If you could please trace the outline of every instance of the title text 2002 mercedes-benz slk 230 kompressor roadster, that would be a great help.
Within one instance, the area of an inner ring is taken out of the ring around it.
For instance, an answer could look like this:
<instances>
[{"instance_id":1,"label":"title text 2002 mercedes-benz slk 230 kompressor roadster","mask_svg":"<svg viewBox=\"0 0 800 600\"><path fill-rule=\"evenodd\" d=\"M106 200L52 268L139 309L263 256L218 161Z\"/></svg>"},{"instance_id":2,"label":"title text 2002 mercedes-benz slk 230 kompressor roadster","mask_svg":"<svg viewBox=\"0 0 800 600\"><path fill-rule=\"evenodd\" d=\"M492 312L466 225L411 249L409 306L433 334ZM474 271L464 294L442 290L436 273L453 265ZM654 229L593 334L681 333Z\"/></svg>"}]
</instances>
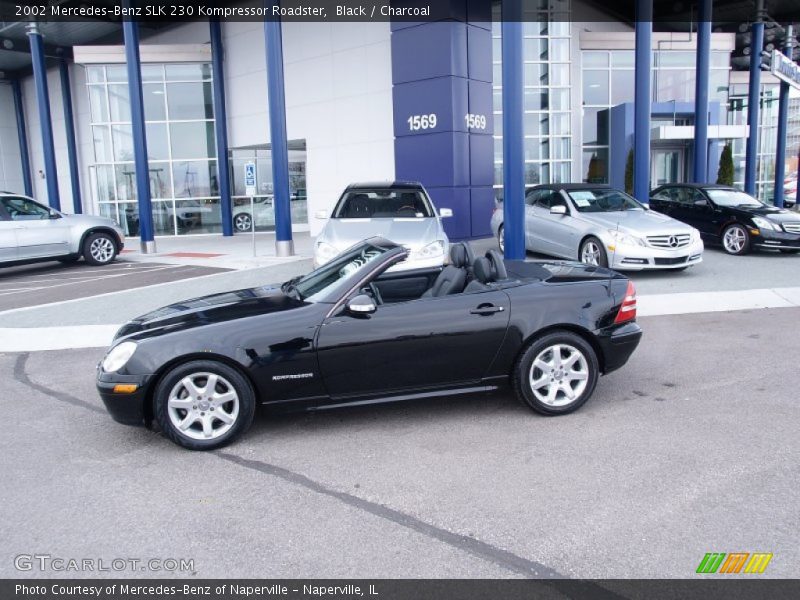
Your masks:
<instances>
[{"instance_id":1,"label":"title text 2002 mercedes-benz slk 230 kompressor roadster","mask_svg":"<svg viewBox=\"0 0 800 600\"><path fill-rule=\"evenodd\" d=\"M250 426L257 403L278 409L317 409L340 405L429 397L492 390L510 384L522 401L541 414L556 415L575 411L592 395L599 375L623 366L640 341L634 286L626 277L605 268L577 263L532 263L503 260L495 249L473 260L469 244L452 244L451 263L443 268L406 271L387 270L408 255L408 249L381 238L372 238L359 243L313 272L282 284L223 293L171 305L126 323L97 370L97 387L111 416L120 423L150 425L155 421L171 440L190 449L213 449L232 441Z\"/></svg>"}]
</instances>

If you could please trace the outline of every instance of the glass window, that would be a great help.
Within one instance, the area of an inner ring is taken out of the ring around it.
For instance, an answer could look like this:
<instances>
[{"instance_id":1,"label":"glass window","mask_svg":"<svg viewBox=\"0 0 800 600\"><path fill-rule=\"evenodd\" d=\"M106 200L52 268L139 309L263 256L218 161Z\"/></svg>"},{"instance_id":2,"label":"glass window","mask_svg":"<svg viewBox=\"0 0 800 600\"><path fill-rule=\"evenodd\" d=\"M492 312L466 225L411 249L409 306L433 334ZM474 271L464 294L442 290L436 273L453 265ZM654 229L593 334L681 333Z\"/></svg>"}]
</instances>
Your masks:
<instances>
[{"instance_id":1,"label":"glass window","mask_svg":"<svg viewBox=\"0 0 800 600\"><path fill-rule=\"evenodd\" d=\"M570 135L571 128L570 121L570 112L554 112L550 114L550 127L553 134L558 135Z\"/></svg>"},{"instance_id":2,"label":"glass window","mask_svg":"<svg viewBox=\"0 0 800 600\"><path fill-rule=\"evenodd\" d=\"M582 54L582 62L584 68L590 67L597 68L607 68L609 65L609 56L608 52L584 51Z\"/></svg>"},{"instance_id":3,"label":"glass window","mask_svg":"<svg viewBox=\"0 0 800 600\"><path fill-rule=\"evenodd\" d=\"M152 214L154 229L156 234L165 235L174 235L176 232L175 221L174 217L175 213L174 202L170 201L153 201L152 206Z\"/></svg>"},{"instance_id":4,"label":"glass window","mask_svg":"<svg viewBox=\"0 0 800 600\"><path fill-rule=\"evenodd\" d=\"M341 199L333 213L335 218L430 218L435 215L426 198L421 194L415 191L400 192L396 191L376 189L377 190L358 190L347 194Z\"/></svg>"},{"instance_id":5,"label":"glass window","mask_svg":"<svg viewBox=\"0 0 800 600\"><path fill-rule=\"evenodd\" d=\"M214 196L219 195L216 168L216 161L181 161L173 163L174 198L190 198Z\"/></svg>"},{"instance_id":6,"label":"glass window","mask_svg":"<svg viewBox=\"0 0 800 600\"><path fill-rule=\"evenodd\" d=\"M632 51L614 51L610 53L611 55L611 66L615 68L635 68L635 53Z\"/></svg>"},{"instance_id":7,"label":"glass window","mask_svg":"<svg viewBox=\"0 0 800 600\"><path fill-rule=\"evenodd\" d=\"M164 72L163 65L143 64L141 67L142 80L145 82L154 81L164 81Z\"/></svg>"},{"instance_id":8,"label":"glass window","mask_svg":"<svg viewBox=\"0 0 800 600\"><path fill-rule=\"evenodd\" d=\"M532 86L542 86L548 84L548 73L549 65L546 63L526 63L524 66L524 79L525 85Z\"/></svg>"},{"instance_id":9,"label":"glass window","mask_svg":"<svg viewBox=\"0 0 800 600\"><path fill-rule=\"evenodd\" d=\"M150 161L148 165L151 196L154 198L171 198L171 183L170 164L168 161L156 162Z\"/></svg>"},{"instance_id":10,"label":"glass window","mask_svg":"<svg viewBox=\"0 0 800 600\"><path fill-rule=\"evenodd\" d=\"M721 67L727 69L730 65L730 53L726 51L712 51L710 61L711 67Z\"/></svg>"},{"instance_id":11,"label":"glass window","mask_svg":"<svg viewBox=\"0 0 800 600\"><path fill-rule=\"evenodd\" d=\"M635 81L635 71L631 70L611 70L611 104L615 105L628 102L634 101Z\"/></svg>"},{"instance_id":12,"label":"glass window","mask_svg":"<svg viewBox=\"0 0 800 600\"><path fill-rule=\"evenodd\" d=\"M550 35L555 36L565 37L570 35L570 21L566 20L559 20L557 21L552 21L549 23Z\"/></svg>"},{"instance_id":13,"label":"glass window","mask_svg":"<svg viewBox=\"0 0 800 600\"><path fill-rule=\"evenodd\" d=\"M524 110L527 111L546 110L549 106L548 97L548 91L545 89L526 89L524 92L524 98L523 102Z\"/></svg>"},{"instance_id":14,"label":"glass window","mask_svg":"<svg viewBox=\"0 0 800 600\"><path fill-rule=\"evenodd\" d=\"M550 39L550 60L554 62L565 62L569 61L569 39Z\"/></svg>"},{"instance_id":15,"label":"glass window","mask_svg":"<svg viewBox=\"0 0 800 600\"><path fill-rule=\"evenodd\" d=\"M568 86L570 83L570 76L569 65L563 64L555 64L550 66L550 84L556 86Z\"/></svg>"},{"instance_id":16,"label":"glass window","mask_svg":"<svg viewBox=\"0 0 800 600\"><path fill-rule=\"evenodd\" d=\"M596 148L594 149L584 149L583 154L583 168L582 181L589 183L608 183L608 148Z\"/></svg>"},{"instance_id":17,"label":"glass window","mask_svg":"<svg viewBox=\"0 0 800 600\"><path fill-rule=\"evenodd\" d=\"M658 101L693 101L695 89L695 73L694 69L659 69L655 71L656 85L656 97Z\"/></svg>"},{"instance_id":18,"label":"glass window","mask_svg":"<svg viewBox=\"0 0 800 600\"><path fill-rule=\"evenodd\" d=\"M496 62L493 66L493 83L497 85L502 85L502 65Z\"/></svg>"},{"instance_id":19,"label":"glass window","mask_svg":"<svg viewBox=\"0 0 800 600\"><path fill-rule=\"evenodd\" d=\"M127 82L127 65L106 65L107 80L110 82Z\"/></svg>"},{"instance_id":20,"label":"glass window","mask_svg":"<svg viewBox=\"0 0 800 600\"><path fill-rule=\"evenodd\" d=\"M213 108L212 87L210 83L167 83L167 94L170 119L174 120L207 119L213 118Z\"/></svg>"},{"instance_id":21,"label":"glass window","mask_svg":"<svg viewBox=\"0 0 800 600\"><path fill-rule=\"evenodd\" d=\"M589 145L608 145L608 109L594 109L584 108L583 127L583 143Z\"/></svg>"},{"instance_id":22,"label":"glass window","mask_svg":"<svg viewBox=\"0 0 800 600\"><path fill-rule=\"evenodd\" d=\"M184 122L170 123L170 138L172 155L172 159L211 158L216 156L213 122L199 121L201 122Z\"/></svg>"},{"instance_id":23,"label":"glass window","mask_svg":"<svg viewBox=\"0 0 800 600\"><path fill-rule=\"evenodd\" d=\"M169 148L166 123L146 123L146 138L148 159L153 160L167 160L170 158L169 153Z\"/></svg>"},{"instance_id":24,"label":"glass window","mask_svg":"<svg viewBox=\"0 0 800 600\"><path fill-rule=\"evenodd\" d=\"M553 168L552 181L555 183L567 183L571 181L571 162L560 162L558 163L554 163Z\"/></svg>"},{"instance_id":25,"label":"glass window","mask_svg":"<svg viewBox=\"0 0 800 600\"><path fill-rule=\"evenodd\" d=\"M126 125L112 125L111 129L113 144L113 158L117 161L134 161L133 148L132 129L130 124Z\"/></svg>"},{"instance_id":26,"label":"glass window","mask_svg":"<svg viewBox=\"0 0 800 600\"><path fill-rule=\"evenodd\" d=\"M552 88L550 91L550 97L549 108L553 110L569 110L570 107L569 102L569 90L566 88Z\"/></svg>"},{"instance_id":27,"label":"glass window","mask_svg":"<svg viewBox=\"0 0 800 600\"><path fill-rule=\"evenodd\" d=\"M729 76L727 70L711 70L710 74L709 91L711 101L716 100L723 104L727 103L728 97L728 84Z\"/></svg>"},{"instance_id":28,"label":"glass window","mask_svg":"<svg viewBox=\"0 0 800 600\"><path fill-rule=\"evenodd\" d=\"M552 138L552 158L557 159L570 159L570 138Z\"/></svg>"},{"instance_id":29,"label":"glass window","mask_svg":"<svg viewBox=\"0 0 800 600\"><path fill-rule=\"evenodd\" d=\"M86 69L86 79L88 83L94 83L105 82L105 71L104 67L100 66L88 66Z\"/></svg>"},{"instance_id":30,"label":"glass window","mask_svg":"<svg viewBox=\"0 0 800 600\"><path fill-rule=\"evenodd\" d=\"M583 105L609 105L609 100L608 71L602 70L583 70Z\"/></svg>"},{"instance_id":31,"label":"glass window","mask_svg":"<svg viewBox=\"0 0 800 600\"><path fill-rule=\"evenodd\" d=\"M21 197L5 197L0 199L11 220L17 221L32 220L41 220L50 218L50 209L30 199Z\"/></svg>"},{"instance_id":32,"label":"glass window","mask_svg":"<svg viewBox=\"0 0 800 600\"><path fill-rule=\"evenodd\" d=\"M92 126L93 143L94 147L95 157L98 162L110 162L113 160L111 143L111 137L108 125Z\"/></svg>"},{"instance_id":33,"label":"glass window","mask_svg":"<svg viewBox=\"0 0 800 600\"><path fill-rule=\"evenodd\" d=\"M146 121L162 121L166 120L166 114L164 90L163 84L159 83L152 83L148 84L143 84L142 88L144 109L145 117Z\"/></svg>"},{"instance_id":34,"label":"glass window","mask_svg":"<svg viewBox=\"0 0 800 600\"><path fill-rule=\"evenodd\" d=\"M524 118L524 134L530 136L549 135L549 125L550 121L548 113L525 113Z\"/></svg>"},{"instance_id":35,"label":"glass window","mask_svg":"<svg viewBox=\"0 0 800 600\"><path fill-rule=\"evenodd\" d=\"M131 122L131 113L128 84L109 84L108 89L110 112L110 117L112 122Z\"/></svg>"},{"instance_id":36,"label":"glass window","mask_svg":"<svg viewBox=\"0 0 800 600\"><path fill-rule=\"evenodd\" d=\"M658 65L661 67L673 67L694 68L696 65L696 56L695 52L674 51L660 51L658 54Z\"/></svg>"},{"instance_id":37,"label":"glass window","mask_svg":"<svg viewBox=\"0 0 800 600\"><path fill-rule=\"evenodd\" d=\"M524 61L548 61L548 42L547 38L528 38L524 40Z\"/></svg>"},{"instance_id":38,"label":"glass window","mask_svg":"<svg viewBox=\"0 0 800 600\"><path fill-rule=\"evenodd\" d=\"M176 63L165 65L166 77L168 81L191 81L206 80L211 78L211 66L208 64L196 64Z\"/></svg>"},{"instance_id":39,"label":"glass window","mask_svg":"<svg viewBox=\"0 0 800 600\"><path fill-rule=\"evenodd\" d=\"M135 173L134 163L124 163L115 165L115 186L116 196L118 200L137 200Z\"/></svg>"},{"instance_id":40,"label":"glass window","mask_svg":"<svg viewBox=\"0 0 800 600\"><path fill-rule=\"evenodd\" d=\"M114 176L114 167L111 165L99 165L95 167L95 172L98 200L102 202L112 201L116 199Z\"/></svg>"},{"instance_id":41,"label":"glass window","mask_svg":"<svg viewBox=\"0 0 800 600\"><path fill-rule=\"evenodd\" d=\"M93 123L104 123L108 122L108 108L106 96L106 90L105 86L93 85L88 86L91 116Z\"/></svg>"}]
</instances>

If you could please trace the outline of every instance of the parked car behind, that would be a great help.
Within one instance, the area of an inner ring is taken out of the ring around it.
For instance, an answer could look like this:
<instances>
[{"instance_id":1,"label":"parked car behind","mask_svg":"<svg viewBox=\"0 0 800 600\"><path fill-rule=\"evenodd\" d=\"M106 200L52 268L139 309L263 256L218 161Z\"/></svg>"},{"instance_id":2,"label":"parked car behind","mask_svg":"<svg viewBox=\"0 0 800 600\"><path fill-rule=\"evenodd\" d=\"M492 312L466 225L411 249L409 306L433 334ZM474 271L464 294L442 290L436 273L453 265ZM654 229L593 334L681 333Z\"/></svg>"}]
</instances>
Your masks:
<instances>
[{"instance_id":1,"label":"parked car behind","mask_svg":"<svg viewBox=\"0 0 800 600\"><path fill-rule=\"evenodd\" d=\"M650 204L653 209L697 228L704 240L716 244L720 244L727 253L737 255L745 254L753 248L773 248L785 253L800 253L800 214L765 204L759 200L733 187L707 184L668 184L654 189L651 194Z\"/></svg>"},{"instance_id":2,"label":"parked car behind","mask_svg":"<svg viewBox=\"0 0 800 600\"><path fill-rule=\"evenodd\" d=\"M96 216L65 214L43 205L28 197L10 193L0 192L0 264L5 264L52 260L64 262L74 262L83 257L86 262L93 265L103 265L111 263L122 249L124 244L124 232L117 223L110 219Z\"/></svg>"},{"instance_id":3,"label":"parked car behind","mask_svg":"<svg viewBox=\"0 0 800 600\"><path fill-rule=\"evenodd\" d=\"M608 186L592 184L554 184L531 187L525 194L525 241L527 250L548 255L579 260L584 263L624 270L661 269L681 270L702 262L703 243L697 230L680 222L650 210L627 194ZM504 245L503 203L498 203L491 220L492 229L502 249Z\"/></svg>"},{"instance_id":4,"label":"parked car behind","mask_svg":"<svg viewBox=\"0 0 800 600\"><path fill-rule=\"evenodd\" d=\"M441 218L452 216L452 210L444 208L437 212L429 196L423 186L416 182L380 182L376 183L355 183L346 188L331 214L326 211L318 211L315 217L328 220L316 241L314 249L314 267L323 265L342 252L362 240L374 236L380 236L410 249L410 256L396 269L410 269L443 266L449 251L449 241L442 225Z\"/></svg>"}]
</instances>

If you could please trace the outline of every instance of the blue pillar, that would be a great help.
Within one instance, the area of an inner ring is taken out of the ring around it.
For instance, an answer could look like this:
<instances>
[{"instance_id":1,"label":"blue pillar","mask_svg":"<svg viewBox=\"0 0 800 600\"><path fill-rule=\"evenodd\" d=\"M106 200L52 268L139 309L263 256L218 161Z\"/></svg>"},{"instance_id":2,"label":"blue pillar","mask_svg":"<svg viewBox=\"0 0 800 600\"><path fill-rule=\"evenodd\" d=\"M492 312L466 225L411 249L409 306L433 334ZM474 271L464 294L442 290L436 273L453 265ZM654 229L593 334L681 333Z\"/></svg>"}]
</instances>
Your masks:
<instances>
[{"instance_id":1,"label":"blue pillar","mask_svg":"<svg viewBox=\"0 0 800 600\"><path fill-rule=\"evenodd\" d=\"M146 145L145 120L143 102L139 45L138 23L133 20L123 20L123 29L131 111L135 172L139 217L139 230L141 242L141 252L146 253L154 253L156 249L154 238L151 198L149 179L149 169ZM127 1L125 6L131 6Z\"/></svg>"},{"instance_id":2,"label":"blue pillar","mask_svg":"<svg viewBox=\"0 0 800 600\"><path fill-rule=\"evenodd\" d=\"M774 202L775 206L780 208L784 207L784 195L786 152L786 143L788 124L789 84L782 80L780 84L778 120L777 129L777 143L775 161ZM791 60L793 47L793 29L792 25L788 25L786 29L786 40L785 53Z\"/></svg>"},{"instance_id":3,"label":"blue pillar","mask_svg":"<svg viewBox=\"0 0 800 600\"><path fill-rule=\"evenodd\" d=\"M525 237L525 203L523 108L523 43L522 0L505 0L502 4L502 82L503 136L503 181L504 187L503 198L505 247L505 258L519 260L524 259L526 254Z\"/></svg>"},{"instance_id":4,"label":"blue pillar","mask_svg":"<svg viewBox=\"0 0 800 600\"><path fill-rule=\"evenodd\" d=\"M761 67L764 32L764 23L760 20L761 13L756 16L759 20L752 24L749 84L747 123L749 127L746 149L745 178L745 192L751 195L756 195L756 171L758 150L760 113L760 95Z\"/></svg>"},{"instance_id":5,"label":"blue pillar","mask_svg":"<svg viewBox=\"0 0 800 600\"><path fill-rule=\"evenodd\" d=\"M700 6L698 28L698 39L696 53L695 125L693 176L693 181L697 183L705 183L708 178L708 134L709 90L712 5L711 0L700 0Z\"/></svg>"},{"instance_id":6,"label":"blue pillar","mask_svg":"<svg viewBox=\"0 0 800 600\"><path fill-rule=\"evenodd\" d=\"M28 34L30 43L32 63L40 121L44 160L44 166L49 206L60 211L60 201L58 185L58 179L49 101L48 83L43 40L36 23L32 23L29 27Z\"/></svg>"},{"instance_id":7,"label":"blue pillar","mask_svg":"<svg viewBox=\"0 0 800 600\"><path fill-rule=\"evenodd\" d=\"M210 35L212 58L215 129L218 175L218 182L221 200L220 204L223 236L233 236L232 209L232 203L229 177L230 173L228 153L227 121L223 64L223 48L220 22L216 20L210 20Z\"/></svg>"},{"instance_id":8,"label":"blue pillar","mask_svg":"<svg viewBox=\"0 0 800 600\"><path fill-rule=\"evenodd\" d=\"M25 194L29 197L33 195L30 164L27 139L24 111L24 107L22 97L20 81L16 79L11 82L15 108L22 170L23 176L23 182Z\"/></svg>"},{"instance_id":9,"label":"blue pillar","mask_svg":"<svg viewBox=\"0 0 800 600\"><path fill-rule=\"evenodd\" d=\"M652 16L652 0L636 0L635 48L635 85L634 108L634 185L633 189L635 198L645 204L649 203L650 153L651 78Z\"/></svg>"},{"instance_id":10,"label":"blue pillar","mask_svg":"<svg viewBox=\"0 0 800 600\"><path fill-rule=\"evenodd\" d=\"M289 256L294 254L292 235L289 190L288 161L288 144L286 128L285 97L281 24L280 20L266 20L264 24L266 51L270 133L274 197L273 205L275 214L276 256ZM265 0L265 7L271 7L279 0Z\"/></svg>"},{"instance_id":11,"label":"blue pillar","mask_svg":"<svg viewBox=\"0 0 800 600\"><path fill-rule=\"evenodd\" d=\"M62 60L59 64L63 106L65 121L66 138L70 175L73 210L74 214L80 214L83 212L82 207L82 203L76 145L70 82L69 71L69 66L66 60Z\"/></svg>"}]
</instances>

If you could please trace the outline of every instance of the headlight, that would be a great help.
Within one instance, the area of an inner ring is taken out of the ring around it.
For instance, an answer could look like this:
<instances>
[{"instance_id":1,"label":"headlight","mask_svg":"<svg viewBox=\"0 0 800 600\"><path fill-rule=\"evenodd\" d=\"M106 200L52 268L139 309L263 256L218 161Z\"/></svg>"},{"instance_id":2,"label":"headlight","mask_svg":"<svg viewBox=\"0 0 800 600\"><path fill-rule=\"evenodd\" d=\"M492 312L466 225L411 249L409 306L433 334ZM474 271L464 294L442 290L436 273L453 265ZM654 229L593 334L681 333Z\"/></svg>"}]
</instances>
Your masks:
<instances>
[{"instance_id":1,"label":"headlight","mask_svg":"<svg viewBox=\"0 0 800 600\"><path fill-rule=\"evenodd\" d=\"M775 231L779 230L777 226L772 222L764 218L758 217L753 217L752 220L754 224L758 227L762 229L768 230Z\"/></svg>"},{"instance_id":2,"label":"headlight","mask_svg":"<svg viewBox=\"0 0 800 600\"><path fill-rule=\"evenodd\" d=\"M417 259L426 259L441 256L444 254L444 242L440 240L437 240L433 242L412 253L412 258Z\"/></svg>"},{"instance_id":3,"label":"headlight","mask_svg":"<svg viewBox=\"0 0 800 600\"><path fill-rule=\"evenodd\" d=\"M645 242L641 238L616 230L611 230L611 229L607 231L613 239L619 244L628 245L632 245L645 246Z\"/></svg>"},{"instance_id":4,"label":"headlight","mask_svg":"<svg viewBox=\"0 0 800 600\"><path fill-rule=\"evenodd\" d=\"M102 365L103 370L108 373L115 372L125 366L125 365L133 355L137 346L135 342L127 341L119 344L111 349L103 360Z\"/></svg>"},{"instance_id":5,"label":"headlight","mask_svg":"<svg viewBox=\"0 0 800 600\"><path fill-rule=\"evenodd\" d=\"M694 243L699 242L701 238L699 230L693 228L691 231L690 238L690 243Z\"/></svg>"},{"instance_id":6,"label":"headlight","mask_svg":"<svg viewBox=\"0 0 800 600\"><path fill-rule=\"evenodd\" d=\"M330 260L338 254L339 252L335 247L325 242L318 242L316 246L315 253L319 262L322 263L326 262Z\"/></svg>"}]
</instances>

